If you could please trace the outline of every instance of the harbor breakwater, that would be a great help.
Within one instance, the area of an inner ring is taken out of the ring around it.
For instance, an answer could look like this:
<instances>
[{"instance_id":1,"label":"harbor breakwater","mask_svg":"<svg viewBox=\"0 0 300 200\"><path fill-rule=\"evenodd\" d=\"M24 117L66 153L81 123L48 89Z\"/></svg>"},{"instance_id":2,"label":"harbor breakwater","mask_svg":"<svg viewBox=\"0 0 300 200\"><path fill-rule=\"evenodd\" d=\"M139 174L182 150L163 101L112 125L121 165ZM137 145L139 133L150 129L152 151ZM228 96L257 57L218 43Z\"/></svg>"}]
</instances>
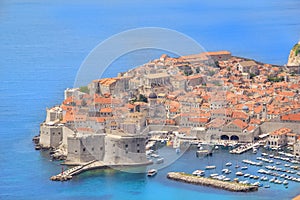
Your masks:
<instances>
[{"instance_id":1,"label":"harbor breakwater","mask_svg":"<svg viewBox=\"0 0 300 200\"><path fill-rule=\"evenodd\" d=\"M213 179L204 177L195 176L181 172L170 172L167 174L167 178L173 180L186 183L211 187L236 192L250 192L257 191L258 187L256 186L248 185L235 182L227 182Z\"/></svg>"}]
</instances>

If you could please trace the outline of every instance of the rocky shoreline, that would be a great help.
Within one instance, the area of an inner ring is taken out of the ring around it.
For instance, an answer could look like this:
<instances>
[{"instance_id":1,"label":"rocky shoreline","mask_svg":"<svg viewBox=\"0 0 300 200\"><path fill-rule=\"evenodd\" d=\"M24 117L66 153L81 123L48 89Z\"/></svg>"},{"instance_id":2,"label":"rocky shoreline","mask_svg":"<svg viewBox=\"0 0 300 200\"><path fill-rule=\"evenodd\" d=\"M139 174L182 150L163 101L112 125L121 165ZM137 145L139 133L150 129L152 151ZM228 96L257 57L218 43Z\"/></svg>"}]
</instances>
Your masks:
<instances>
[{"instance_id":1,"label":"rocky shoreline","mask_svg":"<svg viewBox=\"0 0 300 200\"><path fill-rule=\"evenodd\" d=\"M247 185L235 182L227 182L213 179L204 177L201 177L195 176L181 172L170 172L167 174L167 178L173 180L181 182L193 184L217 188L234 192L253 192L258 190L258 186Z\"/></svg>"}]
</instances>

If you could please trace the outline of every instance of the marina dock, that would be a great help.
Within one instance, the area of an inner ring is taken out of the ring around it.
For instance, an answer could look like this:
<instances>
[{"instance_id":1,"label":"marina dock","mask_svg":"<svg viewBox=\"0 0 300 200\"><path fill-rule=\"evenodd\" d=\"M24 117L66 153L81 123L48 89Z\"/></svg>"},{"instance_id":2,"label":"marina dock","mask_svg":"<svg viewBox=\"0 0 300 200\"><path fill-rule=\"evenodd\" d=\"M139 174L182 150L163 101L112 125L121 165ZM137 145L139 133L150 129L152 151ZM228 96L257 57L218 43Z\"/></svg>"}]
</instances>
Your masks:
<instances>
[{"instance_id":1,"label":"marina dock","mask_svg":"<svg viewBox=\"0 0 300 200\"><path fill-rule=\"evenodd\" d=\"M211 187L217 188L230 191L237 192L251 192L256 191L258 190L258 186L256 186L245 184L234 182L230 182L222 181L204 177L195 176L181 172L170 172L167 174L167 178L170 179L177 181L193 184L197 185L201 185Z\"/></svg>"},{"instance_id":2,"label":"marina dock","mask_svg":"<svg viewBox=\"0 0 300 200\"><path fill-rule=\"evenodd\" d=\"M243 145L242 145L230 151L231 154L241 154L248 151L252 149L260 146L260 143L258 142L254 143L252 143L248 144L250 143Z\"/></svg>"}]
</instances>

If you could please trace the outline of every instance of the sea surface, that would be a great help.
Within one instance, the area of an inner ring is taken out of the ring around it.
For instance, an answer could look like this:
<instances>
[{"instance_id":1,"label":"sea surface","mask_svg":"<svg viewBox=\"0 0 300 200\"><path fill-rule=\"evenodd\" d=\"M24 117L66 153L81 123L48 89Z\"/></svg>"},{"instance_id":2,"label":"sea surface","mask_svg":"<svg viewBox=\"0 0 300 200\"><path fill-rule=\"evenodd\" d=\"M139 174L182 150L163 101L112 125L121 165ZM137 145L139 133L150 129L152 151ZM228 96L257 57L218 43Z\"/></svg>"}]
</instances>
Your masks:
<instances>
[{"instance_id":1,"label":"sea surface","mask_svg":"<svg viewBox=\"0 0 300 200\"><path fill-rule=\"evenodd\" d=\"M190 172L215 161L220 170L223 161L234 159L238 160L252 155L251 153L235 157L222 151L215 154L208 160L195 158L195 151L189 151L172 165L159 171L158 175L150 180L143 174L132 174L111 170L88 172L81 175L68 182L50 182L49 177L60 172L61 168L58 162L51 162L47 152L35 151L30 138L39 133L39 124L44 120L46 108L60 103L63 99L64 88L72 87L78 70L84 59L96 45L113 35L129 29L145 27L160 27L176 30L194 39L208 51L229 50L234 55L246 57L269 63L282 65L286 63L290 49L300 38L300 2L296 0L255 0L249 1L231 0L223 1L219 0L183 1L175 0L156 1L122 1L118 0L106 1L93 0L89 1L81 0L68 1L64 0L0 0L0 199L131 199L257 199L289 199L300 193L300 184L290 184L289 189L279 186L249 194L227 192L215 189L177 183L166 179L166 172L174 170ZM104 76L114 76L118 73L158 57L162 53L158 51L150 51L146 53L142 51L120 58L107 69Z\"/></svg>"}]
</instances>

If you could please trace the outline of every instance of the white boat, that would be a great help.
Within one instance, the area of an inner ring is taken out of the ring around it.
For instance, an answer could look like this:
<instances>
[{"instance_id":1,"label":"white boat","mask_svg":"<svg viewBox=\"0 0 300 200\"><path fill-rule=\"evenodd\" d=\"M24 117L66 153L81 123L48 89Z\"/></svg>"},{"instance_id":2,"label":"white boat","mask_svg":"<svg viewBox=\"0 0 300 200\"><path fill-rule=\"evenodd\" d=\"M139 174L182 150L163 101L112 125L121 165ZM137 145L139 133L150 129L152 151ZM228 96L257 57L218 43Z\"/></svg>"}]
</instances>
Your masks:
<instances>
[{"instance_id":1,"label":"white boat","mask_svg":"<svg viewBox=\"0 0 300 200\"><path fill-rule=\"evenodd\" d=\"M154 153L153 154L152 152L151 157L158 158L159 158L159 155Z\"/></svg>"},{"instance_id":2,"label":"white boat","mask_svg":"<svg viewBox=\"0 0 300 200\"><path fill-rule=\"evenodd\" d=\"M242 168L241 166L241 170L247 170L249 168L247 166L243 166Z\"/></svg>"},{"instance_id":3,"label":"white boat","mask_svg":"<svg viewBox=\"0 0 300 200\"><path fill-rule=\"evenodd\" d=\"M255 148L253 148L253 152L251 153L256 154L257 153L257 149Z\"/></svg>"},{"instance_id":4,"label":"white boat","mask_svg":"<svg viewBox=\"0 0 300 200\"><path fill-rule=\"evenodd\" d=\"M265 185L264 188L270 188L270 185Z\"/></svg>"},{"instance_id":5,"label":"white boat","mask_svg":"<svg viewBox=\"0 0 300 200\"><path fill-rule=\"evenodd\" d=\"M160 164L164 162L164 158L159 158L158 160L157 158L156 164Z\"/></svg>"},{"instance_id":6,"label":"white boat","mask_svg":"<svg viewBox=\"0 0 300 200\"><path fill-rule=\"evenodd\" d=\"M274 183L278 184L282 184L282 181L278 180L275 180Z\"/></svg>"},{"instance_id":7,"label":"white boat","mask_svg":"<svg viewBox=\"0 0 300 200\"><path fill-rule=\"evenodd\" d=\"M283 183L284 185L288 185L290 183L286 180L284 180Z\"/></svg>"},{"instance_id":8,"label":"white boat","mask_svg":"<svg viewBox=\"0 0 300 200\"><path fill-rule=\"evenodd\" d=\"M244 177L249 177L251 175L249 174L244 174Z\"/></svg>"},{"instance_id":9,"label":"white boat","mask_svg":"<svg viewBox=\"0 0 300 200\"><path fill-rule=\"evenodd\" d=\"M264 156L268 156L268 154L267 153L263 153L260 155Z\"/></svg>"},{"instance_id":10,"label":"white boat","mask_svg":"<svg viewBox=\"0 0 300 200\"><path fill-rule=\"evenodd\" d=\"M236 176L243 176L244 174L243 173L239 171L240 172L236 172Z\"/></svg>"},{"instance_id":11,"label":"white boat","mask_svg":"<svg viewBox=\"0 0 300 200\"><path fill-rule=\"evenodd\" d=\"M263 181L268 181L268 178L265 176L263 176L263 178L262 176L260 180Z\"/></svg>"},{"instance_id":12,"label":"white boat","mask_svg":"<svg viewBox=\"0 0 300 200\"><path fill-rule=\"evenodd\" d=\"M204 176L205 175L205 171L201 170L195 170L192 174L195 176Z\"/></svg>"},{"instance_id":13,"label":"white boat","mask_svg":"<svg viewBox=\"0 0 300 200\"><path fill-rule=\"evenodd\" d=\"M210 174L210 178L211 176L212 178L218 176L218 174L216 173L212 173L214 174Z\"/></svg>"},{"instance_id":14,"label":"white boat","mask_svg":"<svg viewBox=\"0 0 300 200\"><path fill-rule=\"evenodd\" d=\"M282 163L280 162L276 162L276 165L280 165Z\"/></svg>"},{"instance_id":15,"label":"white boat","mask_svg":"<svg viewBox=\"0 0 300 200\"><path fill-rule=\"evenodd\" d=\"M222 169L222 173L229 174L231 173L231 170L227 169Z\"/></svg>"},{"instance_id":16,"label":"white boat","mask_svg":"<svg viewBox=\"0 0 300 200\"><path fill-rule=\"evenodd\" d=\"M206 166L205 170L206 169L207 170L216 169L216 166L212 165L210 166Z\"/></svg>"},{"instance_id":17,"label":"white boat","mask_svg":"<svg viewBox=\"0 0 300 200\"><path fill-rule=\"evenodd\" d=\"M229 162L224 165L228 166L231 166L232 164L233 163Z\"/></svg>"},{"instance_id":18,"label":"white boat","mask_svg":"<svg viewBox=\"0 0 300 200\"><path fill-rule=\"evenodd\" d=\"M254 182L256 183L252 183L251 185L256 186L260 186L261 185L260 182Z\"/></svg>"},{"instance_id":19,"label":"white boat","mask_svg":"<svg viewBox=\"0 0 300 200\"><path fill-rule=\"evenodd\" d=\"M156 175L157 174L157 170L155 169L151 169L147 172L147 176L152 177Z\"/></svg>"},{"instance_id":20,"label":"white boat","mask_svg":"<svg viewBox=\"0 0 300 200\"><path fill-rule=\"evenodd\" d=\"M232 179L228 178L224 178L223 181L230 181Z\"/></svg>"}]
</instances>

